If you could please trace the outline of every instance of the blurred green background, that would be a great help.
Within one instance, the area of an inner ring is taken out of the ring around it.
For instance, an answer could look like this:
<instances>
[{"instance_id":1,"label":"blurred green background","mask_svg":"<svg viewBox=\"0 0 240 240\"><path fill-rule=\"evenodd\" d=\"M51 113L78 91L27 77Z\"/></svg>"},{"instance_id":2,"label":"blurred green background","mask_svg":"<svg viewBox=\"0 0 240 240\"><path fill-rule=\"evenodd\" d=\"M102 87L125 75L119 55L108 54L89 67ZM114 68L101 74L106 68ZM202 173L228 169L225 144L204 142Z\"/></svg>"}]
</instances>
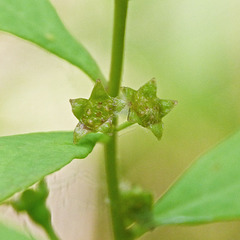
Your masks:
<instances>
[{"instance_id":1,"label":"blurred green background","mask_svg":"<svg viewBox=\"0 0 240 240\"><path fill-rule=\"evenodd\" d=\"M199 156L235 131L239 129L240 117L240 2L236 0L204 0L200 1L186 0L177 1L169 0L130 0L126 39L125 63L123 78L123 85L137 89L154 76L157 80L159 98L178 100L179 104L171 113L164 118L165 127L162 139L159 143L151 133L140 127L134 126L120 134L119 143L119 165L121 178L134 184L139 184L144 188L152 191L156 199L163 194L184 170ZM6 135L36 131L73 130L77 122L72 114L69 102L69 98L89 97L93 84L80 70L66 62L25 41L5 33L0 33L0 135ZM53 190L48 203L53 210L54 226L63 239L105 240L110 239L108 214L104 176L102 147L98 146L92 155L81 163L74 162L50 178L50 186ZM85 45L108 76L110 61L113 9L113 0L51 0L62 20L73 36ZM211 239L226 240L240 240L240 223L236 221L195 226L176 226L162 227L142 237L143 240L189 240ZM78 189L76 181L82 181L82 186L89 186L82 192ZM80 212L78 204L89 211ZM81 198L85 199L83 204Z\"/></svg>"}]
</instances>

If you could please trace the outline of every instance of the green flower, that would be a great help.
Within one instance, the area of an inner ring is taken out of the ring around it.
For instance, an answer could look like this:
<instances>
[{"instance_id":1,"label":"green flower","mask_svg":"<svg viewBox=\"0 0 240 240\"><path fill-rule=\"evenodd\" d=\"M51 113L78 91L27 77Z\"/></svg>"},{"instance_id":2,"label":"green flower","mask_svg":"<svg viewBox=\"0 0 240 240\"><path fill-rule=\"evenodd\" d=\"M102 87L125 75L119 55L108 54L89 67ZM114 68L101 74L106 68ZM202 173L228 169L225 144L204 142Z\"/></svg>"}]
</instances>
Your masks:
<instances>
[{"instance_id":1,"label":"green flower","mask_svg":"<svg viewBox=\"0 0 240 240\"><path fill-rule=\"evenodd\" d=\"M129 107L128 121L132 123L137 123L142 126L151 130L156 137L160 140L162 133L163 127L162 118L171 111L173 107L178 103L174 100L167 100L159 99L156 95L157 90L156 83L155 79L152 79L140 88L137 91L127 87L122 87L122 91L125 98Z\"/></svg>"},{"instance_id":2,"label":"green flower","mask_svg":"<svg viewBox=\"0 0 240 240\"><path fill-rule=\"evenodd\" d=\"M125 105L123 101L119 99L115 98L109 96L105 90L100 80L97 80L89 99L77 98L79 99L71 99L70 102L72 106L73 113L79 121L74 131L74 143L76 143L85 135L92 132L101 132L107 134L111 134L113 131L113 124L112 124L115 114L119 112L123 109Z\"/></svg>"}]
</instances>

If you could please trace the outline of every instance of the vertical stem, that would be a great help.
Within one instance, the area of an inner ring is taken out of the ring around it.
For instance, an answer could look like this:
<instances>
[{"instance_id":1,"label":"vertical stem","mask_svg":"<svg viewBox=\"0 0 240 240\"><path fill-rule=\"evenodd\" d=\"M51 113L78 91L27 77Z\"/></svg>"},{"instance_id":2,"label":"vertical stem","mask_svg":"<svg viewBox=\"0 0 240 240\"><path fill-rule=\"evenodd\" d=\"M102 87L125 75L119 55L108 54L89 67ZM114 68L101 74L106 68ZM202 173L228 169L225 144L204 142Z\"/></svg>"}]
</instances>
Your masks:
<instances>
[{"instance_id":1,"label":"vertical stem","mask_svg":"<svg viewBox=\"0 0 240 240\"><path fill-rule=\"evenodd\" d=\"M114 238L116 240L127 240L127 238L121 212L121 204L119 190L119 186L117 172L116 142L116 131L114 130L113 136L111 136L110 140L106 143L105 148L105 163L108 191L110 201L110 205L112 222ZM124 44L125 30L127 11L128 4L128 0L115 0L114 17L113 39L112 46L112 54L111 61L110 78L108 88L109 95L115 97L118 95L120 87L122 71L123 60ZM117 117L114 118L113 124L115 130L117 123Z\"/></svg>"},{"instance_id":2,"label":"vertical stem","mask_svg":"<svg viewBox=\"0 0 240 240\"><path fill-rule=\"evenodd\" d=\"M105 146L105 165L107 178L108 192L109 197L110 201L110 207L111 213L112 223L114 238L116 240L127 240L124 226L121 211L121 204L119 195L118 180L117 175L116 142L116 135L115 133Z\"/></svg>"},{"instance_id":3,"label":"vertical stem","mask_svg":"<svg viewBox=\"0 0 240 240\"><path fill-rule=\"evenodd\" d=\"M109 94L114 97L118 96L121 81L122 69L123 62L124 44L125 33L126 19L127 14L128 0L115 0L114 19L113 39L112 46L112 52L111 63L110 76L109 89Z\"/></svg>"}]
</instances>

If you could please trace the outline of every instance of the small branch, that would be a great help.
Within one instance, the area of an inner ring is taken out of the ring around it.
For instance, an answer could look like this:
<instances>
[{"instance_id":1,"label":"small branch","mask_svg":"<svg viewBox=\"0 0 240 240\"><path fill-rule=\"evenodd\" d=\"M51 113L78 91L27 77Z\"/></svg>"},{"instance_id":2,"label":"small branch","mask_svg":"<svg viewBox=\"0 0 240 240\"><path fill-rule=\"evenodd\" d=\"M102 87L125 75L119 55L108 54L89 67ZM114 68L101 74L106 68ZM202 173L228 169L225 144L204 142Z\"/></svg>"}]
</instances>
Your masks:
<instances>
[{"instance_id":1,"label":"small branch","mask_svg":"<svg viewBox=\"0 0 240 240\"><path fill-rule=\"evenodd\" d=\"M120 131L133 125L135 123L127 122L128 121L124 122L118 126L116 127L116 131Z\"/></svg>"}]
</instances>

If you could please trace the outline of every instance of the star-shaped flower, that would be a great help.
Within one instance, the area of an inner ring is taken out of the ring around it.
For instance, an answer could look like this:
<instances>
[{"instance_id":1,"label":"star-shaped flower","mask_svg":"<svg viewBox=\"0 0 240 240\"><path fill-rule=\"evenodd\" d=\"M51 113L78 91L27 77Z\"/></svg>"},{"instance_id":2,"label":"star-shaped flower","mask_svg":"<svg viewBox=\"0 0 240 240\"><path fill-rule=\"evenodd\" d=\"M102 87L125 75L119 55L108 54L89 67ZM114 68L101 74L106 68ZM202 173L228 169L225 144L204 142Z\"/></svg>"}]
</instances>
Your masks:
<instances>
[{"instance_id":1,"label":"star-shaped flower","mask_svg":"<svg viewBox=\"0 0 240 240\"><path fill-rule=\"evenodd\" d=\"M80 139L80 138L89 133L94 132L100 132L108 134L112 134L113 128L112 121L115 114L119 112L123 109L125 105L123 101L119 99L115 98L109 96L105 90L100 80L97 80L89 99L80 98L76 99L71 99L70 101L72 108L73 113L79 121L74 131L74 143L77 143Z\"/></svg>"},{"instance_id":2,"label":"star-shaped flower","mask_svg":"<svg viewBox=\"0 0 240 240\"><path fill-rule=\"evenodd\" d=\"M156 83L155 79L152 79L140 88L137 91L127 87L122 88L122 92L125 97L129 107L128 121L132 123L137 123L142 126L151 130L156 137L160 140L162 133L163 127L162 118L171 111L173 107L178 103L174 100L165 100L157 98L156 94L157 90Z\"/></svg>"}]
</instances>

